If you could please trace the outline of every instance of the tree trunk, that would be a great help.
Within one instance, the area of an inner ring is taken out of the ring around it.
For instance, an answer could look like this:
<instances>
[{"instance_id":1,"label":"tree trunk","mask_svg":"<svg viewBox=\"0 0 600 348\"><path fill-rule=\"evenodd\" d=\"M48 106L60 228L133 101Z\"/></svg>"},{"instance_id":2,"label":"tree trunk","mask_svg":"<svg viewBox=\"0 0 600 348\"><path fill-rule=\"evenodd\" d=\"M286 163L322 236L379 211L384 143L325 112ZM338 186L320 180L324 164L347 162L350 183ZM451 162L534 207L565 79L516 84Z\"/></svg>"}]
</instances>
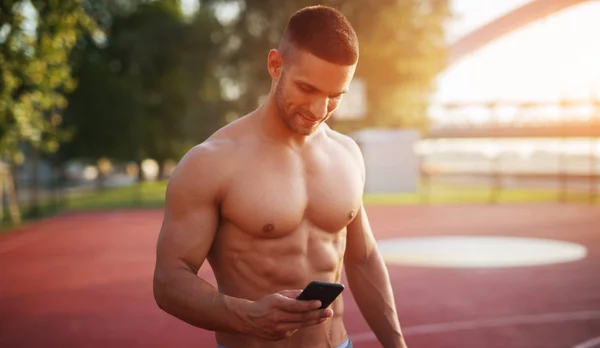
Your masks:
<instances>
[{"instance_id":1,"label":"tree trunk","mask_svg":"<svg viewBox=\"0 0 600 348\"><path fill-rule=\"evenodd\" d=\"M30 209L29 213L32 217L36 217L40 216L39 197L39 151L35 148L31 148L31 161L32 159L30 190Z\"/></svg>"},{"instance_id":2,"label":"tree trunk","mask_svg":"<svg viewBox=\"0 0 600 348\"><path fill-rule=\"evenodd\" d=\"M100 191L104 191L106 187L106 177L104 173L102 173L99 169L98 174L96 181L97 185L97 190Z\"/></svg>"},{"instance_id":3,"label":"tree trunk","mask_svg":"<svg viewBox=\"0 0 600 348\"><path fill-rule=\"evenodd\" d=\"M138 183L140 184L145 180L142 168L142 161L140 160L141 161L137 161L138 169Z\"/></svg>"},{"instance_id":4,"label":"tree trunk","mask_svg":"<svg viewBox=\"0 0 600 348\"><path fill-rule=\"evenodd\" d=\"M157 161L158 165L157 181L160 181L164 179L165 164L165 160L159 160L161 161Z\"/></svg>"},{"instance_id":5,"label":"tree trunk","mask_svg":"<svg viewBox=\"0 0 600 348\"><path fill-rule=\"evenodd\" d=\"M18 199L17 199L14 182L14 178L12 175L10 170L5 170L3 177L4 181L4 185L6 192L9 209L12 221L15 225L19 225L21 222L21 217Z\"/></svg>"}]
</instances>

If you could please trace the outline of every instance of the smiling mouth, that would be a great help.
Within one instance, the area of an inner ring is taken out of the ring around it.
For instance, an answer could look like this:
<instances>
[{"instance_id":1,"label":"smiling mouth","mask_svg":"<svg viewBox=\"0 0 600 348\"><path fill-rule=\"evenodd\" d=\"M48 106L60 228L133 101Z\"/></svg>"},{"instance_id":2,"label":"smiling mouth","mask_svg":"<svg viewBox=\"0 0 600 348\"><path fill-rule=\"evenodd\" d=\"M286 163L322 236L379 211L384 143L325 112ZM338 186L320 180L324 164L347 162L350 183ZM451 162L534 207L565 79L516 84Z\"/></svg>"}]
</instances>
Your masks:
<instances>
[{"instance_id":1,"label":"smiling mouth","mask_svg":"<svg viewBox=\"0 0 600 348\"><path fill-rule=\"evenodd\" d=\"M307 117L301 114L299 114L301 118L306 124L313 125L317 123L318 121Z\"/></svg>"}]
</instances>

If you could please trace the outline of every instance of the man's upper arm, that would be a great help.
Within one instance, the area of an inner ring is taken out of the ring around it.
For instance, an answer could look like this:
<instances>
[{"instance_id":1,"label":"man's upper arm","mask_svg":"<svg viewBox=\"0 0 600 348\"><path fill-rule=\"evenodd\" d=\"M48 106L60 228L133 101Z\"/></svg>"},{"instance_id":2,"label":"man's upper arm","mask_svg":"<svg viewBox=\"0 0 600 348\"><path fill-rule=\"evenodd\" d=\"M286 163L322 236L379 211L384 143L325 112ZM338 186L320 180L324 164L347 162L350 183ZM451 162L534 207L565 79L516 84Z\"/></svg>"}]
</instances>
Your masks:
<instances>
[{"instance_id":1,"label":"man's upper arm","mask_svg":"<svg viewBox=\"0 0 600 348\"><path fill-rule=\"evenodd\" d=\"M219 195L223 178L216 174L222 168L219 164L223 159L219 157L219 151L209 145L204 144L196 147L188 152L181 160L171 178L167 189L163 222L157 244L156 273L160 275L171 270L184 268L196 273L204 261L209 251L215 236L218 226Z\"/></svg>"},{"instance_id":2,"label":"man's upper arm","mask_svg":"<svg viewBox=\"0 0 600 348\"><path fill-rule=\"evenodd\" d=\"M352 221L347 227L347 237L345 257L345 264L360 263L368 260L374 250L376 250L376 243L372 233L371 227L364 206L361 201L360 210ZM351 154L353 159L360 168L363 190L365 185L366 175L366 171L363 157L359 146L350 137L345 137L344 144Z\"/></svg>"}]
</instances>

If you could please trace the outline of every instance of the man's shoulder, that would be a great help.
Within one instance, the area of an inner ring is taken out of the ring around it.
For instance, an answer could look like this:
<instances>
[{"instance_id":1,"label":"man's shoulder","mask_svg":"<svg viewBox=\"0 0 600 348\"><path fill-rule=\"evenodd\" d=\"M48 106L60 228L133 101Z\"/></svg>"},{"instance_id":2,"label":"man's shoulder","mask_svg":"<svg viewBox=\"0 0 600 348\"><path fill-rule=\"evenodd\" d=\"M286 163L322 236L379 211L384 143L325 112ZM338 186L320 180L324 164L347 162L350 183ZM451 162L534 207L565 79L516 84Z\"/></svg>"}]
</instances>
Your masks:
<instances>
[{"instance_id":1,"label":"man's shoulder","mask_svg":"<svg viewBox=\"0 0 600 348\"><path fill-rule=\"evenodd\" d=\"M345 134L339 132L328 127L326 129L326 133L328 137L340 145L358 159L362 159L362 154L359 146L355 140L351 137Z\"/></svg>"},{"instance_id":2,"label":"man's shoulder","mask_svg":"<svg viewBox=\"0 0 600 348\"><path fill-rule=\"evenodd\" d=\"M192 147L181 159L177 165L169 181L167 193L174 196L214 197L219 196L224 184L228 179L233 169L233 161L231 161L229 154L233 152L234 144L226 139L210 138L205 141Z\"/></svg>"},{"instance_id":3,"label":"man's shoulder","mask_svg":"<svg viewBox=\"0 0 600 348\"><path fill-rule=\"evenodd\" d=\"M195 160L204 162L207 161L216 161L225 164L238 149L240 146L240 141L244 138L239 134L241 118L226 125L215 132L204 141L191 148L186 155L187 156Z\"/></svg>"},{"instance_id":4,"label":"man's shoulder","mask_svg":"<svg viewBox=\"0 0 600 348\"><path fill-rule=\"evenodd\" d=\"M234 139L221 136L212 136L204 141L190 148L184 155L179 162L177 166L179 170L197 175L201 175L219 172L223 173L235 162L231 160L232 154L236 152L237 145Z\"/></svg>"},{"instance_id":5,"label":"man's shoulder","mask_svg":"<svg viewBox=\"0 0 600 348\"><path fill-rule=\"evenodd\" d=\"M234 146L234 142L228 139L211 139L206 140L203 142L194 146L188 150L184 157L186 159L196 162L198 161L203 162L209 162L217 160L225 155L229 152L233 150Z\"/></svg>"}]
</instances>

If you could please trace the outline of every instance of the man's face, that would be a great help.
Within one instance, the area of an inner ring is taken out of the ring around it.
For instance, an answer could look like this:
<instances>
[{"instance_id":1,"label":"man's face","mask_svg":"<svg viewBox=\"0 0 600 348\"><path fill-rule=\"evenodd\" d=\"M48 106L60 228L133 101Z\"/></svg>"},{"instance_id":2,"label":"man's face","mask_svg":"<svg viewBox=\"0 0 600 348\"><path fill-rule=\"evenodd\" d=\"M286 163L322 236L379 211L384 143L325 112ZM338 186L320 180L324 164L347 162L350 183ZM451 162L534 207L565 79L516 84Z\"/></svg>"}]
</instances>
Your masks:
<instances>
[{"instance_id":1,"label":"man's face","mask_svg":"<svg viewBox=\"0 0 600 348\"><path fill-rule=\"evenodd\" d=\"M276 82L274 98L281 118L292 131L301 135L311 135L321 123L325 122L338 107L344 93L346 93L355 71L356 65L346 66L334 64L321 59L309 53L295 49L289 53L295 55L289 63L283 69Z\"/></svg>"}]
</instances>

